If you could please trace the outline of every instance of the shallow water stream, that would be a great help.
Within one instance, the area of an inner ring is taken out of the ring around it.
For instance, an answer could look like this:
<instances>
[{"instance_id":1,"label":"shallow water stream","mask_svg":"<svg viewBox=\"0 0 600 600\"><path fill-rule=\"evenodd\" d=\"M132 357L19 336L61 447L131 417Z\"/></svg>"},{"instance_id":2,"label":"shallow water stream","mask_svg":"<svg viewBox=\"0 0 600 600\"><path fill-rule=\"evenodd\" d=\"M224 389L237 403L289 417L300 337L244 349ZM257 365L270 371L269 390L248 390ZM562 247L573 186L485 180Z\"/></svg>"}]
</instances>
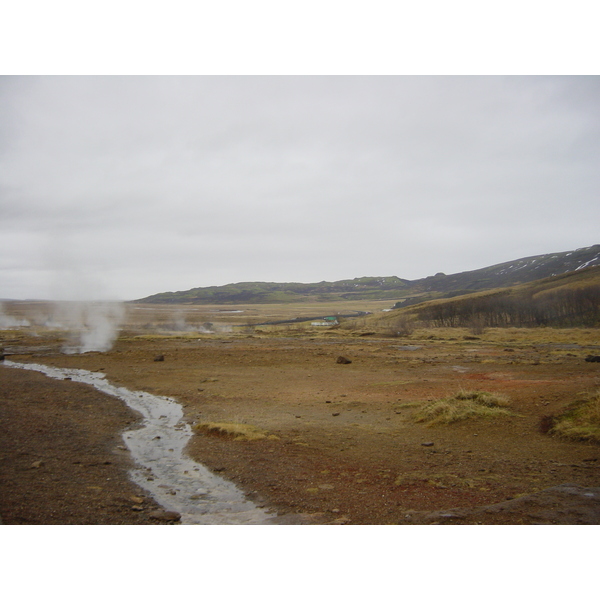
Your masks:
<instances>
[{"instance_id":1,"label":"shallow water stream","mask_svg":"<svg viewBox=\"0 0 600 600\"><path fill-rule=\"evenodd\" d=\"M275 522L276 515L263 510L245 498L243 492L232 483L212 473L202 465L184 456L183 450L192 435L190 426L182 420L183 414L182 406L170 398L157 396L144 392L136 392L110 384L105 378L105 374L78 369L57 368L39 364L20 363L4 360L6 366L37 371L56 379L69 378L73 381L91 385L101 392L121 399L132 409L142 414L144 418L142 428L123 432L123 439L137 467L130 472L131 479L150 494L166 510L180 512L182 524L269 524Z\"/></svg>"}]
</instances>

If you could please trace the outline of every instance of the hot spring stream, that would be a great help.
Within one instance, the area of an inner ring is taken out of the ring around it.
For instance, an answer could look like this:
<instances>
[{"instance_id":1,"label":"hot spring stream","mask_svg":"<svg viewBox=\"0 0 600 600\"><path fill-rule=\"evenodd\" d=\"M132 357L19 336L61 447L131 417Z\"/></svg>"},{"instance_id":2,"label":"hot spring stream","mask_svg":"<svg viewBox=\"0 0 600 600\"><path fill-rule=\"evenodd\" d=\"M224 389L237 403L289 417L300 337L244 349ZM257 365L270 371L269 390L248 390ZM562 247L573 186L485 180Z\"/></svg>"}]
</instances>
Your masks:
<instances>
[{"instance_id":1,"label":"hot spring stream","mask_svg":"<svg viewBox=\"0 0 600 600\"><path fill-rule=\"evenodd\" d=\"M123 432L124 441L138 467L130 472L131 480L150 493L155 500L166 510L180 512L182 524L268 524L277 522L275 513L267 513L245 498L243 492L232 483L210 472L207 468L183 455L183 450L192 435L190 425L182 421L183 414L182 407L172 399L143 392L134 392L122 387L117 387L106 381L104 374L78 369L56 368L38 364L17 363L5 359L5 366L38 371L55 379L69 378L73 381L91 385L101 392L121 399L132 409L142 414L144 418L142 428Z\"/></svg>"}]
</instances>

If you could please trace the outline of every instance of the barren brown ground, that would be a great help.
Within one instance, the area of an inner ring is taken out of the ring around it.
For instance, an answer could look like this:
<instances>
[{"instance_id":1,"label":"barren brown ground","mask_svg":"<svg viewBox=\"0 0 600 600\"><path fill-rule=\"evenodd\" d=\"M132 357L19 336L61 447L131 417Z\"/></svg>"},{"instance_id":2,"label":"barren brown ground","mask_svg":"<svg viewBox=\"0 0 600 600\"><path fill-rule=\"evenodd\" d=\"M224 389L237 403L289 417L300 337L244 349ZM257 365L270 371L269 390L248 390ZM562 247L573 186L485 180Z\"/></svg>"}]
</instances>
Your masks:
<instances>
[{"instance_id":1,"label":"barren brown ground","mask_svg":"<svg viewBox=\"0 0 600 600\"><path fill-rule=\"evenodd\" d=\"M48 337L28 338L22 333L6 333L4 343L11 360L43 363L55 366L102 370L113 384L177 398L185 408L185 417L191 424L204 421L251 424L276 437L253 441L235 441L230 438L198 433L188 448L189 455L245 489L250 498L281 513L302 513L315 523L384 524L427 522L426 513L494 504L567 483L589 488L600 486L600 446L558 439L539 432L540 417L557 414L581 394L600 387L600 364L583 361L600 343L598 330L545 331L491 330L479 337L462 330L421 330L404 339L337 330L325 331L203 335L189 334L158 336L124 332L110 352L61 355L58 340ZM515 416L493 419L479 419L432 427L414 423L411 417L419 404L450 395L461 389L507 393ZM524 506L506 515L480 513L462 517L460 523L488 523L589 522L550 516L542 519ZM98 423L96 428L114 435L122 423ZM33 382L27 385L41 385L41 375L19 373ZM351 364L337 364L338 355L351 359ZM71 415L75 427L80 416ZM165 361L153 361L161 353Z\"/></svg>"}]
</instances>

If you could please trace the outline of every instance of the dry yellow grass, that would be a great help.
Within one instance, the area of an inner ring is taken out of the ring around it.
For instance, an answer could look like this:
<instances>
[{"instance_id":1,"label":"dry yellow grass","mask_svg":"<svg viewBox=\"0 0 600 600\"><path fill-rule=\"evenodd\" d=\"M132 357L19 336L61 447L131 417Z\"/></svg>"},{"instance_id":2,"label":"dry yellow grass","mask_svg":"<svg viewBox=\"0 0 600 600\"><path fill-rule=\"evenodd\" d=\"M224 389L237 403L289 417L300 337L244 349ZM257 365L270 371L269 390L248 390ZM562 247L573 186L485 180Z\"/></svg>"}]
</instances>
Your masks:
<instances>
[{"instance_id":1,"label":"dry yellow grass","mask_svg":"<svg viewBox=\"0 0 600 600\"><path fill-rule=\"evenodd\" d=\"M453 396L429 403L422 407L414 416L415 422L424 423L428 426L439 424L447 424L471 418L486 417L508 416L512 414L505 408L509 403L508 397L502 395L476 391L461 391Z\"/></svg>"},{"instance_id":2,"label":"dry yellow grass","mask_svg":"<svg viewBox=\"0 0 600 600\"><path fill-rule=\"evenodd\" d=\"M235 440L251 441L267 439L277 439L277 436L271 435L264 431L252 425L240 423L212 422L200 422L193 427L197 431L217 435L231 437Z\"/></svg>"},{"instance_id":3,"label":"dry yellow grass","mask_svg":"<svg viewBox=\"0 0 600 600\"><path fill-rule=\"evenodd\" d=\"M584 399L574 403L565 413L557 417L554 425L551 430L551 433L570 439L581 441L587 441L600 442L600 388L594 392L587 395Z\"/></svg>"}]
</instances>

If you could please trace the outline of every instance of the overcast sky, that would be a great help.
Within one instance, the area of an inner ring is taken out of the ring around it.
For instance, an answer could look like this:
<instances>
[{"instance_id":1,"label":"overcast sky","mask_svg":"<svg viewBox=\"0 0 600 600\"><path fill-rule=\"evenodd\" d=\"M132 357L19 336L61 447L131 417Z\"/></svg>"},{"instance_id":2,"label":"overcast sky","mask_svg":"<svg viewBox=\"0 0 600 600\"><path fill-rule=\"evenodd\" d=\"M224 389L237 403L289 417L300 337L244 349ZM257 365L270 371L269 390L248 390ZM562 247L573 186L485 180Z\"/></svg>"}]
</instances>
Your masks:
<instances>
[{"instance_id":1,"label":"overcast sky","mask_svg":"<svg viewBox=\"0 0 600 600\"><path fill-rule=\"evenodd\" d=\"M411 279L475 269L526 256L568 250L600 243L600 77L461 77L359 76L33 77L4 77L0 79L0 298L96 298L135 299L155 293L245 281L310 282L385 275Z\"/></svg>"}]
</instances>

